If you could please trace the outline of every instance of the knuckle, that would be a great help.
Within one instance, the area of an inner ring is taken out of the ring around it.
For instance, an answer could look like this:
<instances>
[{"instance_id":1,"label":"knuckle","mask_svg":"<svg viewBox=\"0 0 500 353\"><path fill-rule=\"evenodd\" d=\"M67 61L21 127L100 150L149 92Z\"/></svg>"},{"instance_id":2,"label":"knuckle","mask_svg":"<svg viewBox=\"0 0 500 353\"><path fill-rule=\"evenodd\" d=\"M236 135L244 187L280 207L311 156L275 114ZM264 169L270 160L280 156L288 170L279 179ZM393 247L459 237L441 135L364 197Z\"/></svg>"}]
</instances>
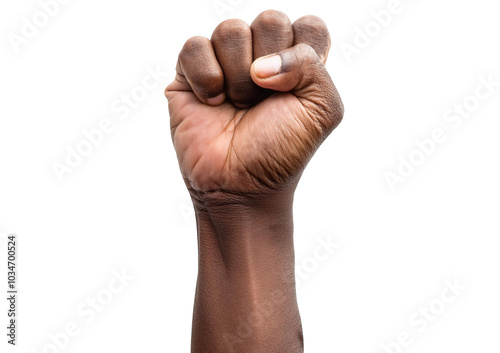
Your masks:
<instances>
[{"instance_id":1,"label":"knuckle","mask_svg":"<svg viewBox=\"0 0 500 353\"><path fill-rule=\"evenodd\" d=\"M253 28L274 29L279 29L286 26L290 24L290 21L287 15L280 11L274 10L268 10L261 13L255 20L252 25Z\"/></svg>"},{"instance_id":2,"label":"knuckle","mask_svg":"<svg viewBox=\"0 0 500 353\"><path fill-rule=\"evenodd\" d=\"M318 17L312 15L303 17L295 22L293 25L293 30L296 43L307 43L313 47L317 54L321 57L323 61L326 61L331 44L331 38L325 22Z\"/></svg>"},{"instance_id":3,"label":"knuckle","mask_svg":"<svg viewBox=\"0 0 500 353\"><path fill-rule=\"evenodd\" d=\"M200 36L196 36L187 40L184 45L179 56L182 57L188 56L188 57L192 56L195 52L206 49L208 41L208 39Z\"/></svg>"},{"instance_id":4,"label":"knuckle","mask_svg":"<svg viewBox=\"0 0 500 353\"><path fill-rule=\"evenodd\" d=\"M238 39L242 36L240 35L250 32L250 28L247 23L242 20L234 19L224 21L218 25L213 34L212 39L219 40L225 40Z\"/></svg>"},{"instance_id":5,"label":"knuckle","mask_svg":"<svg viewBox=\"0 0 500 353\"><path fill-rule=\"evenodd\" d=\"M320 35L324 36L328 36L329 32L326 23L320 18L316 16L312 15L307 15L299 19L294 23L294 27L298 30L307 31L312 31Z\"/></svg>"},{"instance_id":6,"label":"knuckle","mask_svg":"<svg viewBox=\"0 0 500 353\"><path fill-rule=\"evenodd\" d=\"M322 55L326 57L328 51L331 44L331 39L326 23L318 17L314 16L305 16L298 20L293 24L293 29L294 35L297 40L301 42L306 42L314 46L317 51Z\"/></svg>"}]
</instances>

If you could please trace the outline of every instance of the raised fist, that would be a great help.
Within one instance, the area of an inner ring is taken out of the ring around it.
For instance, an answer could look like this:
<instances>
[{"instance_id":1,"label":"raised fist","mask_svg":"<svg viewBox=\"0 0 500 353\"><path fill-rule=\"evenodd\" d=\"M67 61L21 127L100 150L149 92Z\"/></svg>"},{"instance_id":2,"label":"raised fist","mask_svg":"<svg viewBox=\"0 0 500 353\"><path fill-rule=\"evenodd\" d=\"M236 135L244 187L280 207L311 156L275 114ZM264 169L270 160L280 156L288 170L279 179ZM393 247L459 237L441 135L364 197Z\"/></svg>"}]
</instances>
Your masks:
<instances>
[{"instance_id":1,"label":"raised fist","mask_svg":"<svg viewBox=\"0 0 500 353\"><path fill-rule=\"evenodd\" d=\"M320 144L339 123L343 115L343 106L338 93L325 67L330 45L330 35L324 22L316 16L304 16L292 24L286 15L278 11L269 10L260 14L250 26L240 20L228 20L221 23L215 30L210 40L203 37L193 37L186 42L179 56L176 79L166 89L171 119L171 132L181 171L186 183L192 194L202 195L212 192L222 192L247 194L279 189L297 182L304 168Z\"/></svg>"}]
</instances>

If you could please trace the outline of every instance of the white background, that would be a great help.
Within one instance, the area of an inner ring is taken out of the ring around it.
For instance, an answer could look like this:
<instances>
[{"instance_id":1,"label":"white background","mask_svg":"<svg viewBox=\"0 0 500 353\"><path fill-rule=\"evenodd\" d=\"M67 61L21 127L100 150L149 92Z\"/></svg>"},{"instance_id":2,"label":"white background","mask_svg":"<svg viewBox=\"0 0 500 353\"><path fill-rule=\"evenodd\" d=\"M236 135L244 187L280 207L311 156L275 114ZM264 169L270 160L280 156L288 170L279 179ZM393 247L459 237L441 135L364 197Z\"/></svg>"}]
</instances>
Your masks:
<instances>
[{"instance_id":1,"label":"white background","mask_svg":"<svg viewBox=\"0 0 500 353\"><path fill-rule=\"evenodd\" d=\"M210 36L214 27L224 18L240 17L249 23L263 10L272 8L286 12L293 21L306 14L320 15L330 27L333 43L328 66L346 105L344 122L323 145L307 169L296 195L295 210L297 265L308 264L307 280L302 280L298 292L307 352L382 353L381 344L389 344L406 330L412 341L402 352L498 352L500 348L499 222L500 86L458 127L444 120L443 113L473 96L482 76L500 82L499 13L492 0L457 1L401 0L400 10L377 35L372 13L387 9L390 1L233 1L220 17L212 1L120 1L72 0L58 8L45 26L19 46L12 45L12 34L22 36L23 16L32 22L42 6L35 0L1 2L0 19L2 34L0 76L0 232L20 234L19 277L20 299L19 344L14 350L7 347L3 328L0 352L52 352L49 336L74 321L81 331L64 346L63 352L188 352L197 261L195 226L170 139L167 103L162 90L171 79L178 52L185 40L194 35ZM112 119L114 131L60 181L53 169L53 162L65 163L67 147L75 148L84 138L83 131L96 129L102 119ZM447 136L393 192L384 177L387 172L397 173L400 159L419 155L415 141L429 138L437 127ZM446 280L457 281L468 288L421 332L409 323L412 313L432 302L437 305ZM89 296L103 295L115 271L124 270L134 277L89 324L76 310ZM170 73L122 120L112 106L123 107L120 96L138 90L151 67ZM331 236L342 245L325 261L315 262L313 255L319 239ZM342 52L367 25L371 30L368 44L349 57ZM3 327L7 316L3 308L0 318Z\"/></svg>"}]
</instances>

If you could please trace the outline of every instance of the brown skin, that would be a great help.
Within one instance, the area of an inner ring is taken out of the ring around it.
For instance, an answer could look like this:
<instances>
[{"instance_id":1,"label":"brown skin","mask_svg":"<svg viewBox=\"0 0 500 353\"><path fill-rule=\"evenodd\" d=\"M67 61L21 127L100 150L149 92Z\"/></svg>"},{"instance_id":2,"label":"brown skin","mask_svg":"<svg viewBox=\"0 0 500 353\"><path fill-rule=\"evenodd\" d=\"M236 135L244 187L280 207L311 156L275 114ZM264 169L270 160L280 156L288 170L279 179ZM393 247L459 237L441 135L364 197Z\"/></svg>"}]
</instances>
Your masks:
<instances>
[{"instance_id":1,"label":"brown skin","mask_svg":"<svg viewBox=\"0 0 500 353\"><path fill-rule=\"evenodd\" d=\"M324 65L330 48L330 37L325 22L314 16L303 17L292 24L286 15L277 11L267 11L260 14L250 26L239 20L227 20L216 27L211 40L197 36L188 40L179 55L176 78L166 89L171 119L171 132L181 171L194 204L197 221L199 252L199 268L193 322L192 353L258 352L303 353L303 340L294 282L293 219L292 209L294 192L304 168L322 142L342 120L343 106L338 93ZM276 61L281 63L277 70L265 74L255 59L277 53Z\"/></svg>"}]
</instances>

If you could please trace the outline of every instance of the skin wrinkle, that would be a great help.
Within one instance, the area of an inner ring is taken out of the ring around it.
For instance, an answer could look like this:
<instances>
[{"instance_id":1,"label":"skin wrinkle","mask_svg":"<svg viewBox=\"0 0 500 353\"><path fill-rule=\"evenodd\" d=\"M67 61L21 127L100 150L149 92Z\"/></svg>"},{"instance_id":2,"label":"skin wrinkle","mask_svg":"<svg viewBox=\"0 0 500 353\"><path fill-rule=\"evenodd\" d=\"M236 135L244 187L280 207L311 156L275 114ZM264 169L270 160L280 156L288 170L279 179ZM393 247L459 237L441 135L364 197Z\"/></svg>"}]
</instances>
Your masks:
<instances>
[{"instance_id":1,"label":"skin wrinkle","mask_svg":"<svg viewBox=\"0 0 500 353\"><path fill-rule=\"evenodd\" d=\"M236 131L237 125L234 121L234 117L231 121L232 124L234 124L233 133L230 141L228 145L228 149L227 153L226 158L222 167L221 173L222 172L224 168L229 168L227 169L231 170L231 159L233 152L234 154L233 147L233 143Z\"/></svg>"},{"instance_id":2,"label":"skin wrinkle","mask_svg":"<svg viewBox=\"0 0 500 353\"><path fill-rule=\"evenodd\" d=\"M281 165L276 163L276 159L272 152L272 146L269 146L269 148L263 148L262 152L265 157L260 160L262 161L260 165L261 170L260 174L264 173L267 179L264 184L271 188L276 188L280 186L285 180L282 175L281 178L278 172L276 171L273 173L274 168L270 167L273 163L279 166L284 170L286 169ZM279 141L279 138L275 138L273 142ZM269 160L267 157L272 158Z\"/></svg>"},{"instance_id":3,"label":"skin wrinkle","mask_svg":"<svg viewBox=\"0 0 500 353\"><path fill-rule=\"evenodd\" d=\"M237 128L239 124L239 122L243 120L246 113L246 111L243 111L243 115L242 113L239 118L235 123L235 124L232 137L228 146L228 151L226 160L224 163L224 167L227 163L229 169L231 169L230 166L231 157L233 153L240 163L241 165L245 165L239 157L233 145L235 136L237 132ZM248 168L245 168L247 172L250 176L252 180L253 181L258 183L259 185L256 186L266 186L266 184L262 182L262 180L256 176L258 175L252 173ZM236 113L232 120L236 119L237 115Z\"/></svg>"},{"instance_id":4,"label":"skin wrinkle","mask_svg":"<svg viewBox=\"0 0 500 353\"><path fill-rule=\"evenodd\" d=\"M257 183L258 187L259 186L269 187L257 174L252 172L250 169L246 168L245 168L247 172L252 178L253 181ZM234 148L235 147L231 147L231 149L234 153L235 156L242 165L244 165L243 161L240 159L237 153Z\"/></svg>"},{"instance_id":5,"label":"skin wrinkle","mask_svg":"<svg viewBox=\"0 0 500 353\"><path fill-rule=\"evenodd\" d=\"M217 258L222 263L224 271L225 276L228 276L228 272L227 269L229 268L226 257L222 249L222 245L219 237L215 236L213 238L216 242L218 246L210 247L210 242L202 243L205 241L201 235L202 231L198 231L198 249L200 256L199 263L199 267L202 268L203 266L202 262L204 262L202 258L204 254L203 250L207 247L210 250L205 252L208 254L216 253L219 255L214 257L215 256L208 255L210 261L217 261ZM207 215L209 219L213 222L209 215ZM201 219L198 216L197 214L197 219Z\"/></svg>"}]
</instances>

